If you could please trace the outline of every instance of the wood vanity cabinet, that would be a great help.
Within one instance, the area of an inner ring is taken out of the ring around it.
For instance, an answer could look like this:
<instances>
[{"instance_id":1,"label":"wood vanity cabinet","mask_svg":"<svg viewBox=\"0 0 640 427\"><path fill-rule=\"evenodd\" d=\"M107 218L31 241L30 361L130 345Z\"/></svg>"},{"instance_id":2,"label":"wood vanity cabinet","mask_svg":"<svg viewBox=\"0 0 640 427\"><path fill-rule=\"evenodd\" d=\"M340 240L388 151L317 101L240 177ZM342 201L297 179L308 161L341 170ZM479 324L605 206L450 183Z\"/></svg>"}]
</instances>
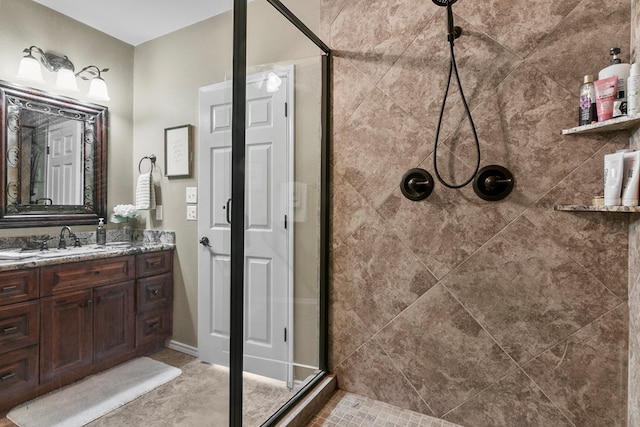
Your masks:
<instances>
[{"instance_id":1,"label":"wood vanity cabinet","mask_svg":"<svg viewBox=\"0 0 640 427\"><path fill-rule=\"evenodd\" d=\"M173 276L172 268L173 250L50 265L38 268L0 273L0 412L16 404L138 356L150 353L163 348L172 331Z\"/></svg>"},{"instance_id":2,"label":"wood vanity cabinet","mask_svg":"<svg viewBox=\"0 0 640 427\"><path fill-rule=\"evenodd\" d=\"M40 382L83 376L90 372L94 364L107 358L134 351L134 325L133 308L135 269L135 260L133 256L125 256L47 266L41 269L42 344L40 358Z\"/></svg>"}]
</instances>

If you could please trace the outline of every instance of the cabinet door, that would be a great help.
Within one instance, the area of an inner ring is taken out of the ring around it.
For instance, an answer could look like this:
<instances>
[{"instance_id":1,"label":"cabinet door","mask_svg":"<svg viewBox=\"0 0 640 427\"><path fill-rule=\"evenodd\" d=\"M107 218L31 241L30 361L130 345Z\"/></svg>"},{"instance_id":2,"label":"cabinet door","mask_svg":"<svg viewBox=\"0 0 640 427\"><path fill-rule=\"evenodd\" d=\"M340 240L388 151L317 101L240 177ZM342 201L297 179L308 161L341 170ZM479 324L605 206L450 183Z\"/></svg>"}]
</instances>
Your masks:
<instances>
[{"instance_id":1,"label":"cabinet door","mask_svg":"<svg viewBox=\"0 0 640 427\"><path fill-rule=\"evenodd\" d=\"M154 252L138 255L136 257L136 262L137 276L138 278L151 276L168 272L172 270L172 251L161 251L159 252Z\"/></svg>"},{"instance_id":2,"label":"cabinet door","mask_svg":"<svg viewBox=\"0 0 640 427\"><path fill-rule=\"evenodd\" d=\"M141 313L171 305L173 296L173 273L167 273L159 275L137 280L137 312Z\"/></svg>"},{"instance_id":3,"label":"cabinet door","mask_svg":"<svg viewBox=\"0 0 640 427\"><path fill-rule=\"evenodd\" d=\"M0 305L6 305L38 298L39 289L38 284L38 269L25 269L23 270L11 271L0 273Z\"/></svg>"},{"instance_id":4,"label":"cabinet door","mask_svg":"<svg viewBox=\"0 0 640 427\"><path fill-rule=\"evenodd\" d=\"M38 385L38 346L36 345L0 354L0 414L6 407L8 401L20 394L28 391L34 388Z\"/></svg>"},{"instance_id":5,"label":"cabinet door","mask_svg":"<svg viewBox=\"0 0 640 427\"><path fill-rule=\"evenodd\" d=\"M0 353L6 352L30 345L38 343L39 337L39 305L38 301L31 301L26 303L14 304L6 306L0 306Z\"/></svg>"},{"instance_id":6,"label":"cabinet door","mask_svg":"<svg viewBox=\"0 0 640 427\"><path fill-rule=\"evenodd\" d=\"M95 309L94 318L94 346L96 362L118 355L133 351L135 342L134 291L134 281L124 283L99 287L94 290Z\"/></svg>"},{"instance_id":7,"label":"cabinet door","mask_svg":"<svg viewBox=\"0 0 640 427\"><path fill-rule=\"evenodd\" d=\"M93 311L92 290L85 290L63 294L53 297L41 299L41 317L42 321L41 334L41 353L40 357L41 383L59 378L66 374L75 373L85 367L90 367L93 361Z\"/></svg>"}]
</instances>

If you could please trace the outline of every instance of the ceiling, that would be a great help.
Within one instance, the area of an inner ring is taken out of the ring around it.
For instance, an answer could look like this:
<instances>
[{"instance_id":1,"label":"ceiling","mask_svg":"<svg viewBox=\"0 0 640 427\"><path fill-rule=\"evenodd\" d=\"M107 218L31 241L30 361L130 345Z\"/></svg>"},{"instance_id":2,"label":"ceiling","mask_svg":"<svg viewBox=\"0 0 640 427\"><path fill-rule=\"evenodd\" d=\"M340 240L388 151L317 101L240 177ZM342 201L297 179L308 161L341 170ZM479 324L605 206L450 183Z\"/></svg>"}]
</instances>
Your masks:
<instances>
[{"instance_id":1,"label":"ceiling","mask_svg":"<svg viewBox=\"0 0 640 427\"><path fill-rule=\"evenodd\" d=\"M61 0L33 0L39 3L134 46L203 20L231 9L233 0Z\"/></svg>"}]
</instances>

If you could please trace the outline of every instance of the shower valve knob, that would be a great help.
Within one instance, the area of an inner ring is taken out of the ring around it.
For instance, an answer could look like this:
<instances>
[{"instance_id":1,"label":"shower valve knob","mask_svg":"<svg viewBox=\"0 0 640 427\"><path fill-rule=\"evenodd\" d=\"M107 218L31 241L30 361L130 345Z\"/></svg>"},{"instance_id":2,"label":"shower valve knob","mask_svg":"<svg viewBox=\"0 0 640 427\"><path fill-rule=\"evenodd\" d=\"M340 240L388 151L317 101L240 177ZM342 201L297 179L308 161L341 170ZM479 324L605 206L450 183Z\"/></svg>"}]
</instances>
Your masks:
<instances>
[{"instance_id":1,"label":"shower valve knob","mask_svg":"<svg viewBox=\"0 0 640 427\"><path fill-rule=\"evenodd\" d=\"M406 172L403 176L400 184L400 188L403 195L410 200L415 201L419 201L428 197L434 189L434 180L430 173L423 169L419 168L414 168Z\"/></svg>"},{"instance_id":2,"label":"shower valve knob","mask_svg":"<svg viewBox=\"0 0 640 427\"><path fill-rule=\"evenodd\" d=\"M485 177L484 183L485 187L489 189L494 189L500 184L507 184L512 182L512 179L501 179L501 177L497 176L490 176L486 178Z\"/></svg>"},{"instance_id":3,"label":"shower valve knob","mask_svg":"<svg viewBox=\"0 0 640 427\"><path fill-rule=\"evenodd\" d=\"M475 178L473 184L473 188L476 194L481 198L488 201L496 201L501 200L508 196L514 187L514 176L509 170L504 167L497 165L490 165L480 169Z\"/></svg>"}]
</instances>

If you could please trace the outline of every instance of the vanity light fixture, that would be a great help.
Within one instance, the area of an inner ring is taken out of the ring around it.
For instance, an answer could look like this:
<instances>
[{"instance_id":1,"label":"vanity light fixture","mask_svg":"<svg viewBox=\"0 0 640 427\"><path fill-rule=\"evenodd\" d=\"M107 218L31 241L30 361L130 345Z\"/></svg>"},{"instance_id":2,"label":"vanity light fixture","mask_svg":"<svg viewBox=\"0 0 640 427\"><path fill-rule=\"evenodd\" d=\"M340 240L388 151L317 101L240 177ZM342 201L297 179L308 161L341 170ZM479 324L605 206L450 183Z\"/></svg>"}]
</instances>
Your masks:
<instances>
[{"instance_id":1,"label":"vanity light fixture","mask_svg":"<svg viewBox=\"0 0 640 427\"><path fill-rule=\"evenodd\" d=\"M60 89L71 91L79 91L76 77L80 77L84 80L90 80L90 78L80 74L87 73L92 75L90 87L87 97L102 101L106 101L110 100L105 81L101 78L101 73L108 72L108 68L101 69L94 65L89 65L76 74L74 65L67 56L63 56L50 52L45 52L40 48L36 46L31 46L22 50L25 54L20 63L17 78L33 82L44 83L40 66L41 63L48 71L57 72L56 81L56 87ZM40 61L37 60L34 54L40 56Z\"/></svg>"}]
</instances>

